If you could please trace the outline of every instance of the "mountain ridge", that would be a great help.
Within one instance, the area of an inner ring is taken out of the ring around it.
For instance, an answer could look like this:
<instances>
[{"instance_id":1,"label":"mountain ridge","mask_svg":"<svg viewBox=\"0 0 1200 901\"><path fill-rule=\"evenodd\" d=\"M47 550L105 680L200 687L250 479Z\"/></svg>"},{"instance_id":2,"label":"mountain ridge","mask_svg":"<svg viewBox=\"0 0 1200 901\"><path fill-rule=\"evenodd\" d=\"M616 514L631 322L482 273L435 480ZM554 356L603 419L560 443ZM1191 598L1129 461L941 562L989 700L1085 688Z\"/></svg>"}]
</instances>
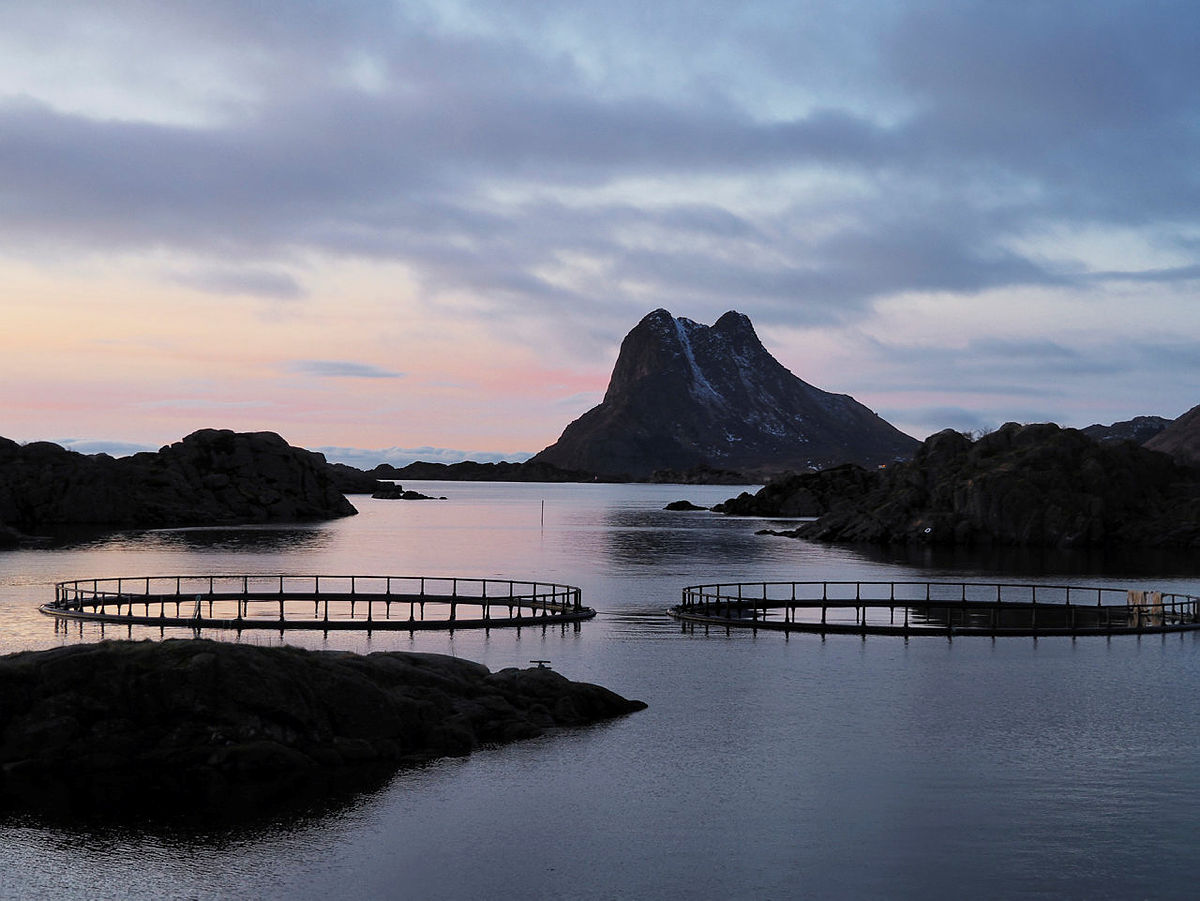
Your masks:
<instances>
[{"instance_id":1,"label":"mountain ridge","mask_svg":"<svg viewBox=\"0 0 1200 901\"><path fill-rule=\"evenodd\" d=\"M747 316L731 309L709 327L659 308L646 315L624 338L603 401L567 426L559 440L533 457L533 461L600 473L645 478L657 470L707 466L759 473L816 469L845 462L876 465L907 456L920 444L899 431L852 397L820 390L795 376L765 349Z\"/></svg>"}]
</instances>

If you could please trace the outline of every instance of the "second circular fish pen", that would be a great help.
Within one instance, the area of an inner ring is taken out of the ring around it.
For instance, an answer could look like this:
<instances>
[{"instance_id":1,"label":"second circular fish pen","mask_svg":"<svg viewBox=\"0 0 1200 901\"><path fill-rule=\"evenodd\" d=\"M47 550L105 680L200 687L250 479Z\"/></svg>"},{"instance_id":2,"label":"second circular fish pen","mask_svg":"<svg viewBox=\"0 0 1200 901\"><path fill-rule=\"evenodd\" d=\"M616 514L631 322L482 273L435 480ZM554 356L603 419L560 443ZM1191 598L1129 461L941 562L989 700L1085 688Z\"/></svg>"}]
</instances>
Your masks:
<instances>
[{"instance_id":1,"label":"second circular fish pen","mask_svg":"<svg viewBox=\"0 0 1200 901\"><path fill-rule=\"evenodd\" d=\"M40 606L41 612L61 620L200 629L419 630L469 628L498 628L578 622L595 617L595 610L582 605L579 587L539 581L416 576L252 575L231 575L184 575L83 579L56 583L54 601Z\"/></svg>"},{"instance_id":2,"label":"second circular fish pen","mask_svg":"<svg viewBox=\"0 0 1200 901\"><path fill-rule=\"evenodd\" d=\"M807 581L736 583L684 587L680 604L667 611L682 623L795 632L868 634L1029 636L1162 633L1200 629L1200 598L1184 594L1104 587L952 582L858 582Z\"/></svg>"}]
</instances>

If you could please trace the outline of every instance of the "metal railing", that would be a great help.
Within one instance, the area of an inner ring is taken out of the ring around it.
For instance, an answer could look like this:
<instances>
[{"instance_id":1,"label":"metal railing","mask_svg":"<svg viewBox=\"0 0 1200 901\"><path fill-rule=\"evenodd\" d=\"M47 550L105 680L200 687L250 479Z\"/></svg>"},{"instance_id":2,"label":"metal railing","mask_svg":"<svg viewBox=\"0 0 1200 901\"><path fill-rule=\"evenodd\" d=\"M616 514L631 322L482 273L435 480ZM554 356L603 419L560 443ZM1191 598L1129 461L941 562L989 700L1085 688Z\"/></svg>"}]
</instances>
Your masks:
<instances>
[{"instance_id":1,"label":"metal railing","mask_svg":"<svg viewBox=\"0 0 1200 901\"><path fill-rule=\"evenodd\" d=\"M1107 587L963 582L875 581L737 582L684 587L680 603L667 612L685 623L786 631L903 634L1065 635L1147 633L1200 629L1200 598L1186 594Z\"/></svg>"},{"instance_id":2,"label":"metal railing","mask_svg":"<svg viewBox=\"0 0 1200 901\"><path fill-rule=\"evenodd\" d=\"M62 620L142 625L232 629L384 629L401 630L505 627L581 621L595 616L595 611L582 605L579 587L540 581L417 576L247 574L120 577L83 579L55 583L55 600L41 606L39 611Z\"/></svg>"}]
</instances>

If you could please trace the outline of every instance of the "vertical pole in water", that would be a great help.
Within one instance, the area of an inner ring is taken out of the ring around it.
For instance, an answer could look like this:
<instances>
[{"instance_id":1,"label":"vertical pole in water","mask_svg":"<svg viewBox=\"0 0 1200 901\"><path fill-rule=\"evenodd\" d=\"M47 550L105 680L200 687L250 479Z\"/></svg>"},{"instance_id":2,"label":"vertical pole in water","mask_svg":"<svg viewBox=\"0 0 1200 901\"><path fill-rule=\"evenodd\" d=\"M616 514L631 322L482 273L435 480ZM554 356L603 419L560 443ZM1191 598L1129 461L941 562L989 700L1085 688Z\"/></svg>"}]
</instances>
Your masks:
<instances>
[{"instance_id":1,"label":"vertical pole in water","mask_svg":"<svg viewBox=\"0 0 1200 901\"><path fill-rule=\"evenodd\" d=\"M541 501L541 512L540 525L544 528L544 518L545 502L543 498Z\"/></svg>"}]
</instances>

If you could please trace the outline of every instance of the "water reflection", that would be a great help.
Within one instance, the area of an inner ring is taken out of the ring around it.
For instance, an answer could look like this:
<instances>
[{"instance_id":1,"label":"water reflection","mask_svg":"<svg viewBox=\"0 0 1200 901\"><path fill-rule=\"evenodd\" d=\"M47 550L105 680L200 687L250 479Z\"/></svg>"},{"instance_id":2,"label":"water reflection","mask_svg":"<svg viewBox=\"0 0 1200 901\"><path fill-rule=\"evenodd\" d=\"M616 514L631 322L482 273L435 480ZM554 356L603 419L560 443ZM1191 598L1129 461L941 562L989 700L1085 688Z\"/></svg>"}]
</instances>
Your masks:
<instances>
[{"instance_id":1,"label":"water reflection","mask_svg":"<svg viewBox=\"0 0 1200 901\"><path fill-rule=\"evenodd\" d=\"M193 551L263 553L304 552L322 549L331 545L333 534L329 529L318 526L206 528L164 530L146 533L139 544L143 547Z\"/></svg>"},{"instance_id":2,"label":"water reflection","mask_svg":"<svg viewBox=\"0 0 1200 901\"><path fill-rule=\"evenodd\" d=\"M1135 548L1085 549L1025 548L977 548L907 545L880 547L858 545L842 548L845 553L874 563L936 571L951 575L974 575L998 578L1008 582L1019 581L1023 578L1045 580L1058 576L1086 575L1111 579L1189 577L1200 576L1200 561L1194 552L1183 550Z\"/></svg>"},{"instance_id":3,"label":"water reflection","mask_svg":"<svg viewBox=\"0 0 1200 901\"><path fill-rule=\"evenodd\" d=\"M302 777L294 773L229 783L214 774L207 784L162 783L139 792L136 781L128 785L112 780L92 782L63 773L53 781L21 782L15 791L0 796L0 829L21 826L84 837L91 846L120 837L152 835L209 839L218 835L227 840L243 835L248 837L320 823L373 802L398 775L395 766L366 765L303 772Z\"/></svg>"},{"instance_id":4,"label":"water reflection","mask_svg":"<svg viewBox=\"0 0 1200 901\"><path fill-rule=\"evenodd\" d=\"M113 550L127 549L141 552L154 550L274 552L311 550L326 547L334 534L326 523L311 525L239 526L117 531L92 527L56 528L38 536L31 548L15 549L5 553L17 553L28 549L64 551Z\"/></svg>"},{"instance_id":5,"label":"water reflection","mask_svg":"<svg viewBox=\"0 0 1200 901\"><path fill-rule=\"evenodd\" d=\"M772 556L775 551L749 528L730 528L731 522L714 519L711 515L644 510L612 509L604 512L599 534L604 553L614 565L654 566L667 561L705 559L740 564Z\"/></svg>"}]
</instances>

